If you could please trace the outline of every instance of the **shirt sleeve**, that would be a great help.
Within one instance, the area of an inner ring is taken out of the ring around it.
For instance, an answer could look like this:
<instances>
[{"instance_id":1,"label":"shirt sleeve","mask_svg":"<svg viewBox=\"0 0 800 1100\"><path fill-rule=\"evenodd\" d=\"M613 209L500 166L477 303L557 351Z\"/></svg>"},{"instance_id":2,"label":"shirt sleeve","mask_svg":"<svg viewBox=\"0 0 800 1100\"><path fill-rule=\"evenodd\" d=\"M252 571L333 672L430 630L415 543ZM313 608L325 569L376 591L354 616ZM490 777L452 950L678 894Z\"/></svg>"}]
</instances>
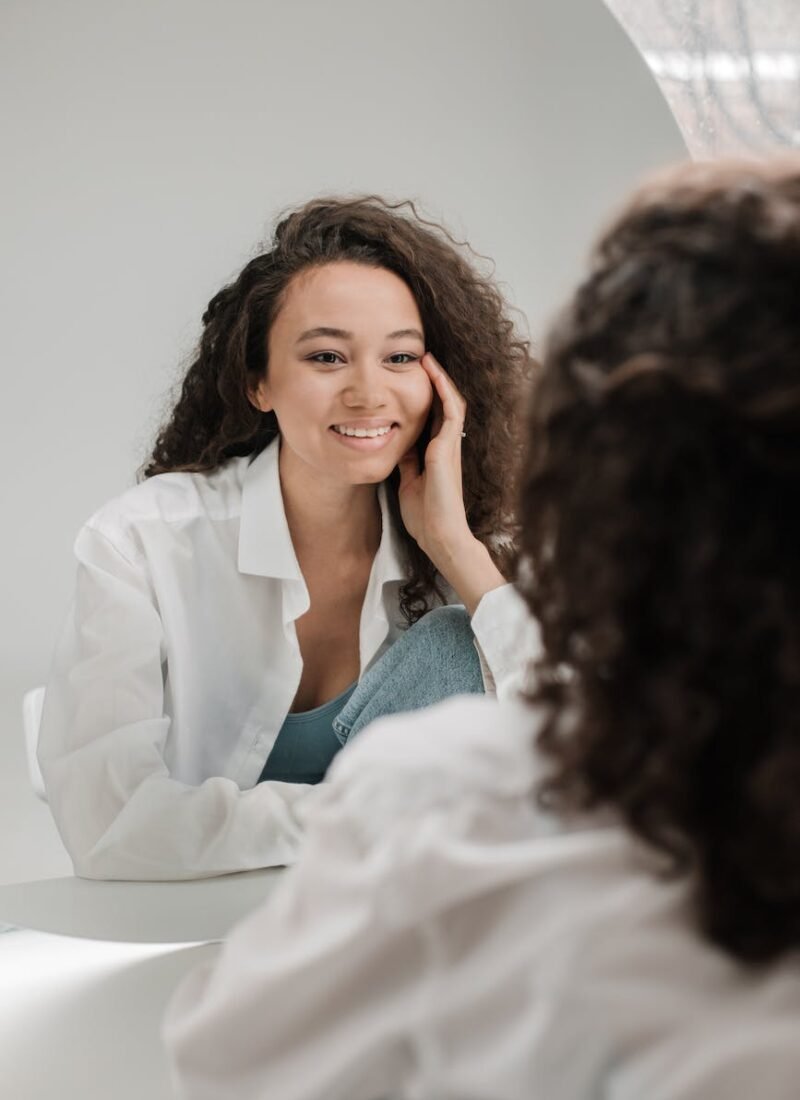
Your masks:
<instances>
[{"instance_id":1,"label":"shirt sleeve","mask_svg":"<svg viewBox=\"0 0 800 1100\"><path fill-rule=\"evenodd\" d=\"M306 835L301 855L266 903L236 928L216 961L190 974L179 987L166 1013L163 1034L178 1093L187 1100L279 1098L283 1100L396 1100L420 1096L457 1095L441 1087L454 1053L454 1032L447 1030L451 989L463 1008L463 974L447 940L450 918L465 897L485 894L508 877L507 860L489 858L485 845L529 835L531 816L531 765L525 757L518 768L507 767L508 746L496 734L495 702L467 697L446 701L424 712L382 719L336 759L329 779L305 805ZM453 769L454 754L467 736L471 744ZM498 788L500 800L484 792Z\"/></svg>"},{"instance_id":2,"label":"shirt sleeve","mask_svg":"<svg viewBox=\"0 0 800 1100\"><path fill-rule=\"evenodd\" d=\"M164 632L147 571L99 531L87 525L75 541L78 569L75 597L57 646L45 697L38 753L50 807L77 874L89 878L156 880L194 878L292 862L302 833L296 809L312 789L304 785L268 782L242 792L231 778L211 777L195 788L171 778L163 755L171 718L164 714L163 663L167 655Z\"/></svg>"},{"instance_id":3,"label":"shirt sleeve","mask_svg":"<svg viewBox=\"0 0 800 1100\"><path fill-rule=\"evenodd\" d=\"M178 988L165 1017L163 1035L177 1095L192 1100L218 1100L222 1095L244 1100L261 1100L267 1096L288 1100L391 1100L407 1095L404 1086L414 1074L418 1044L411 1024L420 1005L420 990L425 964L425 943L419 932L393 914L383 884L387 848L395 847L392 835L385 836L381 852L372 852L342 806L323 804L310 822L302 854L278 888L274 903L262 907L238 926L217 959L192 972ZM323 802L324 784L317 794Z\"/></svg>"},{"instance_id":4,"label":"shirt sleeve","mask_svg":"<svg viewBox=\"0 0 800 1100\"><path fill-rule=\"evenodd\" d=\"M529 666L541 653L541 637L538 623L531 614L524 600L513 584L506 584L486 593L481 600L471 620L487 693L497 696L500 701L513 698L524 686Z\"/></svg>"}]
</instances>

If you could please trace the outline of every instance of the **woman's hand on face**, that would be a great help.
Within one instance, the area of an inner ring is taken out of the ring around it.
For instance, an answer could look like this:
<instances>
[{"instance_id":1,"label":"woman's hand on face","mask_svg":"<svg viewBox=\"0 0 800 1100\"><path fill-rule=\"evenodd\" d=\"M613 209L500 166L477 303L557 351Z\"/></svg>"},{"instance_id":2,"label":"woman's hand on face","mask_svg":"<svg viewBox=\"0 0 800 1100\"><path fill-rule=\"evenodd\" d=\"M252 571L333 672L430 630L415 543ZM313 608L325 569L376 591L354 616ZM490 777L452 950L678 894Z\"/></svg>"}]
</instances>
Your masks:
<instances>
[{"instance_id":1,"label":"woman's hand on face","mask_svg":"<svg viewBox=\"0 0 800 1100\"><path fill-rule=\"evenodd\" d=\"M420 361L432 381L434 396L431 438L425 453L424 471L420 471L416 450L410 450L400 462L399 502L404 526L454 590L471 616L485 593L506 583L505 579L493 563L486 547L472 534L467 521L463 497L461 453L466 408L466 402L446 372L429 352Z\"/></svg>"},{"instance_id":2,"label":"woman's hand on face","mask_svg":"<svg viewBox=\"0 0 800 1100\"><path fill-rule=\"evenodd\" d=\"M474 541L467 522L463 497L461 455L466 403L453 382L431 353L427 352L420 361L432 384L434 393L432 409L431 438L424 456L424 470L420 471L416 449L409 450L399 463L400 476L399 499L402 518L406 529L438 568L437 558L446 559L463 546Z\"/></svg>"}]
</instances>

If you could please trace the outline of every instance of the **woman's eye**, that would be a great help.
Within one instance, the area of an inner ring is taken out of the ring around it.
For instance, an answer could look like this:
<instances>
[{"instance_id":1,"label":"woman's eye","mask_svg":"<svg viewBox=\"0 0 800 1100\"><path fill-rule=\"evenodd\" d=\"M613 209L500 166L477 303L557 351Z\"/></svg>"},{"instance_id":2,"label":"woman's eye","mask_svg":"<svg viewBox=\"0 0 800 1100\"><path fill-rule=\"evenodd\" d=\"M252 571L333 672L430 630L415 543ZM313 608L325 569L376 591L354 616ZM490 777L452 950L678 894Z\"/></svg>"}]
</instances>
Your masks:
<instances>
[{"instance_id":1,"label":"woman's eye","mask_svg":"<svg viewBox=\"0 0 800 1100\"><path fill-rule=\"evenodd\" d=\"M421 356L408 353L396 353L396 354L389 356L389 362L393 365L406 365L420 361Z\"/></svg>"},{"instance_id":2,"label":"woman's eye","mask_svg":"<svg viewBox=\"0 0 800 1100\"><path fill-rule=\"evenodd\" d=\"M330 352L319 352L309 357L310 361L320 363L326 365L336 365L342 361L338 353Z\"/></svg>"}]
</instances>

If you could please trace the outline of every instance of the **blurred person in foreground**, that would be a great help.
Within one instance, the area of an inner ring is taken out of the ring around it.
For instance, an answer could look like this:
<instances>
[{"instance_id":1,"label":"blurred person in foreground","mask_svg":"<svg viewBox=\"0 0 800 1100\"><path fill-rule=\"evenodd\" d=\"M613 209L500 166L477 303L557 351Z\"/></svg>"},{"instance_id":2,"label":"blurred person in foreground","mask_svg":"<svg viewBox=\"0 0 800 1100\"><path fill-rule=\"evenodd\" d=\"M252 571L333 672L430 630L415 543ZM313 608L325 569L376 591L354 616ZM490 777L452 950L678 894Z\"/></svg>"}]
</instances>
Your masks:
<instances>
[{"instance_id":1,"label":"blurred person in foreground","mask_svg":"<svg viewBox=\"0 0 800 1100\"><path fill-rule=\"evenodd\" d=\"M341 757L308 809L306 849L266 905L238 927L214 964L189 976L170 1005L164 1032L176 1079L184 1097L301 1100L575 1100L603 1096L623 1100L795 1100L800 1092L800 533L797 512L800 468L800 159L778 163L682 165L645 185L599 242L589 272L554 330L534 395L522 494L522 540L517 584L542 626L544 648L518 701L457 698L415 715L386 718Z\"/></svg>"}]
</instances>

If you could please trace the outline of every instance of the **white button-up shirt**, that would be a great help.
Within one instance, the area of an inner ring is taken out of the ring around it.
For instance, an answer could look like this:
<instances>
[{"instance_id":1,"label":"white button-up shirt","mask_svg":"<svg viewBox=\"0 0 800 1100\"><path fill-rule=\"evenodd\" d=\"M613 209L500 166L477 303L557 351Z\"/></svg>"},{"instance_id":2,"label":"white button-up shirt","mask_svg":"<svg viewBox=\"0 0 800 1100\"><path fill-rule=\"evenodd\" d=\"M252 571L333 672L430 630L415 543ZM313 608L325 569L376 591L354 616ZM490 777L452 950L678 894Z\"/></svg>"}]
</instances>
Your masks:
<instances>
[{"instance_id":1,"label":"white button-up shirt","mask_svg":"<svg viewBox=\"0 0 800 1100\"><path fill-rule=\"evenodd\" d=\"M800 967L796 954L768 968L745 968L701 938L695 927L689 884L658 879L653 858L619 824L586 819L568 827L538 809L534 793L547 768L534 747L539 718L528 705L466 696L414 714L382 719L344 750L306 808L305 847L265 905L237 926L215 964L202 966L184 980L168 1010L164 1035L180 1096L188 1100L745 1100L796 1100L800 1093Z\"/></svg>"},{"instance_id":2,"label":"white button-up shirt","mask_svg":"<svg viewBox=\"0 0 800 1100\"><path fill-rule=\"evenodd\" d=\"M309 609L309 596L290 538L280 487L277 440L253 461L239 457L210 474L172 473L151 478L105 506L80 531L75 546L78 564L76 596L58 644L46 694L38 753L51 809L77 873L86 877L148 879L196 877L290 862L302 832L296 810L310 789L303 785L257 780L298 689L303 668L294 622ZM359 636L361 673L395 641L403 627L397 594L405 573L384 490L380 490L383 530L362 607ZM486 595L472 621L488 682L505 683L519 664L522 602L509 586Z\"/></svg>"}]
</instances>

